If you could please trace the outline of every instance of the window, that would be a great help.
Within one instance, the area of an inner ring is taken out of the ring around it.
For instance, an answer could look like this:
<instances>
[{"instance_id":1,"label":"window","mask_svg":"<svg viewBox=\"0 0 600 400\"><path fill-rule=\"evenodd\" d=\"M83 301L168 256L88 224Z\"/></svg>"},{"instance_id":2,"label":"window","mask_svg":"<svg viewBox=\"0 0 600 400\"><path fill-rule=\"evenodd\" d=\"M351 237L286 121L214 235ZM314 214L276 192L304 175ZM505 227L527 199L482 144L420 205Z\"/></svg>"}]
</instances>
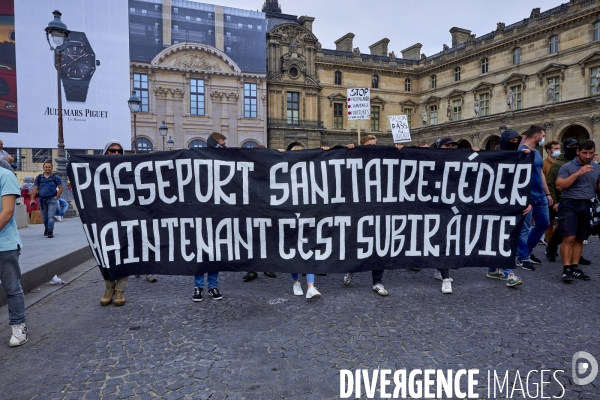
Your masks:
<instances>
[{"instance_id":1,"label":"window","mask_svg":"<svg viewBox=\"0 0 600 400\"><path fill-rule=\"evenodd\" d=\"M178 31L179 28L178 25L174 25L173 28L174 31Z\"/></svg>"},{"instance_id":2,"label":"window","mask_svg":"<svg viewBox=\"0 0 600 400\"><path fill-rule=\"evenodd\" d=\"M199 139L195 139L190 142L188 146L189 149L198 148L203 148L207 147L207 143L203 140Z\"/></svg>"},{"instance_id":3,"label":"window","mask_svg":"<svg viewBox=\"0 0 600 400\"><path fill-rule=\"evenodd\" d=\"M560 77L556 76L558 77L553 77L548 79L548 84L553 83L554 85L554 93L555 97L554 101L556 102L560 102Z\"/></svg>"},{"instance_id":4,"label":"window","mask_svg":"<svg viewBox=\"0 0 600 400\"><path fill-rule=\"evenodd\" d=\"M299 125L299 93L295 92L287 92L287 123L291 125Z\"/></svg>"},{"instance_id":5,"label":"window","mask_svg":"<svg viewBox=\"0 0 600 400\"><path fill-rule=\"evenodd\" d=\"M516 86L509 87L511 88L509 89L513 92L515 101L515 109L519 110L522 109L522 88L521 84Z\"/></svg>"},{"instance_id":6,"label":"window","mask_svg":"<svg viewBox=\"0 0 600 400\"><path fill-rule=\"evenodd\" d=\"M190 16L186 16L185 19L188 21L190 21Z\"/></svg>"},{"instance_id":7,"label":"window","mask_svg":"<svg viewBox=\"0 0 600 400\"><path fill-rule=\"evenodd\" d=\"M144 74L134 73L133 89L135 90L140 98L141 102L140 112L149 112L149 98L148 79L148 75Z\"/></svg>"},{"instance_id":8,"label":"window","mask_svg":"<svg viewBox=\"0 0 600 400\"><path fill-rule=\"evenodd\" d=\"M152 144L149 139L143 138L137 138L137 152L140 153L149 153L153 148ZM135 142L133 144L135 148Z\"/></svg>"},{"instance_id":9,"label":"window","mask_svg":"<svg viewBox=\"0 0 600 400\"><path fill-rule=\"evenodd\" d=\"M155 5L154 8L155 11L160 11L161 6L159 5Z\"/></svg>"},{"instance_id":10,"label":"window","mask_svg":"<svg viewBox=\"0 0 600 400\"><path fill-rule=\"evenodd\" d=\"M512 61L513 65L515 65L520 64L521 60L521 50L520 48L517 48L513 49L512 57Z\"/></svg>"},{"instance_id":11,"label":"window","mask_svg":"<svg viewBox=\"0 0 600 400\"><path fill-rule=\"evenodd\" d=\"M213 18L213 14L212 13L208 13L208 18L210 18L208 19Z\"/></svg>"},{"instance_id":12,"label":"window","mask_svg":"<svg viewBox=\"0 0 600 400\"><path fill-rule=\"evenodd\" d=\"M241 148L253 148L259 145L256 141L251 140L244 142L241 146Z\"/></svg>"},{"instance_id":13,"label":"window","mask_svg":"<svg viewBox=\"0 0 600 400\"><path fill-rule=\"evenodd\" d=\"M559 39L558 35L553 35L549 40L549 44L550 48L549 49L549 53L552 54L558 53L559 47Z\"/></svg>"},{"instance_id":14,"label":"window","mask_svg":"<svg viewBox=\"0 0 600 400\"><path fill-rule=\"evenodd\" d=\"M147 14L147 10L143 9L141 10L142 14Z\"/></svg>"},{"instance_id":15,"label":"window","mask_svg":"<svg viewBox=\"0 0 600 400\"><path fill-rule=\"evenodd\" d=\"M379 88L379 79L378 75L373 75L372 78L372 88Z\"/></svg>"},{"instance_id":16,"label":"window","mask_svg":"<svg viewBox=\"0 0 600 400\"><path fill-rule=\"evenodd\" d=\"M238 23L238 27L239 29L243 28L243 24L242 23Z\"/></svg>"},{"instance_id":17,"label":"window","mask_svg":"<svg viewBox=\"0 0 600 400\"><path fill-rule=\"evenodd\" d=\"M177 7L173 7L173 13L178 13L178 8Z\"/></svg>"},{"instance_id":18,"label":"window","mask_svg":"<svg viewBox=\"0 0 600 400\"><path fill-rule=\"evenodd\" d=\"M231 47L227 47L225 48L226 52L231 53L232 50Z\"/></svg>"},{"instance_id":19,"label":"window","mask_svg":"<svg viewBox=\"0 0 600 400\"><path fill-rule=\"evenodd\" d=\"M177 40L173 40L173 44L177 44L180 42Z\"/></svg>"},{"instance_id":20,"label":"window","mask_svg":"<svg viewBox=\"0 0 600 400\"><path fill-rule=\"evenodd\" d=\"M226 32L226 36L229 37L231 37L231 32Z\"/></svg>"},{"instance_id":21,"label":"window","mask_svg":"<svg viewBox=\"0 0 600 400\"><path fill-rule=\"evenodd\" d=\"M203 20L199 17L196 17L196 22L200 22Z\"/></svg>"},{"instance_id":22,"label":"window","mask_svg":"<svg viewBox=\"0 0 600 400\"><path fill-rule=\"evenodd\" d=\"M406 108L404 111L407 118L408 126L410 128L412 128L412 109L410 108Z\"/></svg>"},{"instance_id":23,"label":"window","mask_svg":"<svg viewBox=\"0 0 600 400\"><path fill-rule=\"evenodd\" d=\"M244 83L244 118L257 118L257 85L253 83Z\"/></svg>"},{"instance_id":24,"label":"window","mask_svg":"<svg viewBox=\"0 0 600 400\"><path fill-rule=\"evenodd\" d=\"M599 31L600 23L597 22L593 24L593 39L594 41L598 41L599 39Z\"/></svg>"},{"instance_id":25,"label":"window","mask_svg":"<svg viewBox=\"0 0 600 400\"><path fill-rule=\"evenodd\" d=\"M335 71L334 76L334 81L335 85L341 85L342 83L342 72L338 71Z\"/></svg>"},{"instance_id":26,"label":"window","mask_svg":"<svg viewBox=\"0 0 600 400\"><path fill-rule=\"evenodd\" d=\"M334 103L334 128L337 129L343 129L343 121L344 117L343 106L345 106L341 103Z\"/></svg>"},{"instance_id":27,"label":"window","mask_svg":"<svg viewBox=\"0 0 600 400\"><path fill-rule=\"evenodd\" d=\"M160 44L161 42L160 38L155 38L155 44Z\"/></svg>"},{"instance_id":28,"label":"window","mask_svg":"<svg viewBox=\"0 0 600 400\"><path fill-rule=\"evenodd\" d=\"M380 107L378 106L371 106L371 130L374 131L379 131L380 129Z\"/></svg>"},{"instance_id":29,"label":"window","mask_svg":"<svg viewBox=\"0 0 600 400\"><path fill-rule=\"evenodd\" d=\"M35 163L43 163L46 161L52 161L52 151L53 150L49 149L34 148L33 150L32 148L32 162Z\"/></svg>"},{"instance_id":30,"label":"window","mask_svg":"<svg viewBox=\"0 0 600 400\"><path fill-rule=\"evenodd\" d=\"M226 21L231 21L231 16L229 15L226 16Z\"/></svg>"},{"instance_id":31,"label":"window","mask_svg":"<svg viewBox=\"0 0 600 400\"><path fill-rule=\"evenodd\" d=\"M454 100L452 105L453 117L453 121L460 121L461 119L461 100Z\"/></svg>"},{"instance_id":32,"label":"window","mask_svg":"<svg viewBox=\"0 0 600 400\"><path fill-rule=\"evenodd\" d=\"M262 30L262 26L260 25L258 25L257 28L260 32Z\"/></svg>"},{"instance_id":33,"label":"window","mask_svg":"<svg viewBox=\"0 0 600 400\"><path fill-rule=\"evenodd\" d=\"M437 125L437 119L438 109L437 105L431 105L433 106L429 106L429 124L432 125Z\"/></svg>"},{"instance_id":34,"label":"window","mask_svg":"<svg viewBox=\"0 0 600 400\"><path fill-rule=\"evenodd\" d=\"M406 80L405 78L405 90L406 92L410 92L411 90L411 79L407 78Z\"/></svg>"},{"instance_id":35,"label":"window","mask_svg":"<svg viewBox=\"0 0 600 400\"><path fill-rule=\"evenodd\" d=\"M251 29L253 28L253 25L249 24L248 23L248 28Z\"/></svg>"},{"instance_id":36,"label":"window","mask_svg":"<svg viewBox=\"0 0 600 400\"><path fill-rule=\"evenodd\" d=\"M213 30L208 30L208 35L213 35Z\"/></svg>"},{"instance_id":37,"label":"window","mask_svg":"<svg viewBox=\"0 0 600 400\"><path fill-rule=\"evenodd\" d=\"M160 23L156 22L155 23L155 28L156 30L160 29Z\"/></svg>"},{"instance_id":38,"label":"window","mask_svg":"<svg viewBox=\"0 0 600 400\"><path fill-rule=\"evenodd\" d=\"M431 89L435 89L437 85L437 79L436 75L432 75L430 79L430 83Z\"/></svg>"},{"instance_id":39,"label":"window","mask_svg":"<svg viewBox=\"0 0 600 400\"><path fill-rule=\"evenodd\" d=\"M205 115L205 108L204 85L204 81L201 79L190 79L190 115L196 115L201 116Z\"/></svg>"},{"instance_id":40,"label":"window","mask_svg":"<svg viewBox=\"0 0 600 400\"><path fill-rule=\"evenodd\" d=\"M455 81L460 81L461 77L461 69L460 67L456 67L454 70L454 77Z\"/></svg>"},{"instance_id":41,"label":"window","mask_svg":"<svg viewBox=\"0 0 600 400\"><path fill-rule=\"evenodd\" d=\"M484 74L489 72L489 62L488 58L483 58L481 62L481 73Z\"/></svg>"},{"instance_id":42,"label":"window","mask_svg":"<svg viewBox=\"0 0 600 400\"><path fill-rule=\"evenodd\" d=\"M590 96L595 94L596 92L596 87L598 79L597 80L597 75L599 71L599 70L598 66L594 68L590 69Z\"/></svg>"},{"instance_id":43,"label":"window","mask_svg":"<svg viewBox=\"0 0 600 400\"><path fill-rule=\"evenodd\" d=\"M133 13L135 13L135 8L130 8L130 12Z\"/></svg>"},{"instance_id":44,"label":"window","mask_svg":"<svg viewBox=\"0 0 600 400\"><path fill-rule=\"evenodd\" d=\"M486 116L490 115L490 107L489 109L490 103L490 94L488 93L482 93L484 94L480 94L479 98L480 104L480 115L482 116Z\"/></svg>"}]
</instances>

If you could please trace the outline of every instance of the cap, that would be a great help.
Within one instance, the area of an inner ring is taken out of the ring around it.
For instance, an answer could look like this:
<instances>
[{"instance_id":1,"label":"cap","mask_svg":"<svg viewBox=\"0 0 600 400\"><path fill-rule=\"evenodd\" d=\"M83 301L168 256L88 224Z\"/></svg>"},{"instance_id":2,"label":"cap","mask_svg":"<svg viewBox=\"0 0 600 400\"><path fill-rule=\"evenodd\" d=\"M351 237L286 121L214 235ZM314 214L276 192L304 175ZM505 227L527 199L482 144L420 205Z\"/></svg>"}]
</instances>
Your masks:
<instances>
[{"instance_id":1,"label":"cap","mask_svg":"<svg viewBox=\"0 0 600 400\"><path fill-rule=\"evenodd\" d=\"M443 137L445 138L441 138L439 142L439 146L446 145L458 145L458 143L449 137Z\"/></svg>"},{"instance_id":2,"label":"cap","mask_svg":"<svg viewBox=\"0 0 600 400\"><path fill-rule=\"evenodd\" d=\"M570 138L568 139L566 139L563 143L563 148L572 147L576 145L578 145L578 141L576 139Z\"/></svg>"}]
</instances>

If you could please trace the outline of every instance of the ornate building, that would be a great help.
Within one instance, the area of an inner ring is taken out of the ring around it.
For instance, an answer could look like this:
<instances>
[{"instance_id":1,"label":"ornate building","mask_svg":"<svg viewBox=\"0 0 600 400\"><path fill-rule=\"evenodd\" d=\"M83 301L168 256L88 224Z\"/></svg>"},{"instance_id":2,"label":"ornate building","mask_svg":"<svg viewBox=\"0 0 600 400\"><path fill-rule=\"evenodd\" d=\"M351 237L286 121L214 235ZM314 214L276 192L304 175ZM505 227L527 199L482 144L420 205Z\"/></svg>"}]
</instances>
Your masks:
<instances>
[{"instance_id":1,"label":"ornate building","mask_svg":"<svg viewBox=\"0 0 600 400\"><path fill-rule=\"evenodd\" d=\"M533 123L546 125L548 139L563 140L568 137L600 139L600 43L599 38L600 0L575 0L543 12L536 7L528 18L513 24L498 23L494 31L478 37L465 28L451 28L451 46L444 45L441 52L428 57L421 53L422 44L417 43L401 51L402 58L389 49L389 40L385 38L370 46L370 55L353 46L354 34L348 33L335 42L336 50L324 49L311 30L314 18L283 15L278 0L269 0L263 6L269 30L267 35L268 127L270 147L288 147L296 143L311 147L349 143L357 140L358 121L348 121L346 117L346 89L356 87L371 87L371 121L362 121L361 132L379 137L381 143L393 143L387 116L406 114L410 122L413 143L425 142L431 145L441 136L452 136L463 147L493 148L498 143L500 131L506 127L522 132Z\"/></svg>"}]
</instances>

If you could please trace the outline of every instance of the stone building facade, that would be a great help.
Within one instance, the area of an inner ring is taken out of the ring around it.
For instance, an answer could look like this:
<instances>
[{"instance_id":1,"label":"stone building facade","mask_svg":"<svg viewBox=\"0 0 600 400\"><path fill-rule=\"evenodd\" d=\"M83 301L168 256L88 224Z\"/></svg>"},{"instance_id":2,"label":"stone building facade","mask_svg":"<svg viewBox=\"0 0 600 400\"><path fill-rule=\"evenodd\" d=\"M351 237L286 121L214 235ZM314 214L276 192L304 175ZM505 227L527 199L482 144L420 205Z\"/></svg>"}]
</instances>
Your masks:
<instances>
[{"instance_id":1,"label":"stone building facade","mask_svg":"<svg viewBox=\"0 0 600 400\"><path fill-rule=\"evenodd\" d=\"M568 137L600 139L600 42L599 38L600 0L574 0L549 10L533 9L529 18L513 24L498 23L495 30L480 37L463 28L450 28L452 47L444 45L441 52L428 57L421 53L422 44L417 43L401 51L401 56L396 55L385 38L370 46L370 54L365 54L353 45L354 33L348 33L336 41L336 49L324 49L311 30L314 18L283 15L278 0L268 0L263 7L270 29L267 35L269 143L272 147L288 147L296 143L311 147L357 142L359 121L348 121L346 117L346 89L356 87L371 87L371 121L361 121L361 134L374 134L381 143L392 144L388 115L406 114L411 124L413 144L423 142L433 145L438 137L451 136L463 147L494 148L505 126L523 133L531 124L544 124L548 139L563 140Z\"/></svg>"}]
</instances>

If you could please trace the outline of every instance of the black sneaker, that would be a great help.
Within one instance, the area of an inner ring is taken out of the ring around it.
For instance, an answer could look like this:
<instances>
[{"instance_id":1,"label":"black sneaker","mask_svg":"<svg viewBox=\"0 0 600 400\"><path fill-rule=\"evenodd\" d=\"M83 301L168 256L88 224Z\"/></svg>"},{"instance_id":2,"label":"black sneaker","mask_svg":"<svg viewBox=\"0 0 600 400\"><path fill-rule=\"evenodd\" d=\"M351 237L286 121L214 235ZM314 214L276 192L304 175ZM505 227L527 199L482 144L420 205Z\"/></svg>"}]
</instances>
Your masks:
<instances>
[{"instance_id":1,"label":"black sneaker","mask_svg":"<svg viewBox=\"0 0 600 400\"><path fill-rule=\"evenodd\" d=\"M555 253L551 253L546 250L545 255L546 259L551 262L555 262L556 261L556 257Z\"/></svg>"},{"instance_id":2,"label":"black sneaker","mask_svg":"<svg viewBox=\"0 0 600 400\"><path fill-rule=\"evenodd\" d=\"M525 260L523 261L517 260L516 262L516 266L526 270L533 271L535 271L535 267L529 260Z\"/></svg>"},{"instance_id":3,"label":"black sneaker","mask_svg":"<svg viewBox=\"0 0 600 400\"><path fill-rule=\"evenodd\" d=\"M264 275L271 278L276 278L277 276L278 275L274 272L264 272Z\"/></svg>"},{"instance_id":4,"label":"black sneaker","mask_svg":"<svg viewBox=\"0 0 600 400\"><path fill-rule=\"evenodd\" d=\"M592 263L592 261L584 258L585 257L581 256L578 264L581 265L591 265Z\"/></svg>"},{"instance_id":5,"label":"black sneaker","mask_svg":"<svg viewBox=\"0 0 600 400\"><path fill-rule=\"evenodd\" d=\"M202 296L203 288L195 287L194 294L192 298L193 301L196 302L201 302L202 300Z\"/></svg>"},{"instance_id":6,"label":"black sneaker","mask_svg":"<svg viewBox=\"0 0 600 400\"><path fill-rule=\"evenodd\" d=\"M53 235L53 231L48 231L47 236L47 238L51 238L55 237Z\"/></svg>"},{"instance_id":7,"label":"black sneaker","mask_svg":"<svg viewBox=\"0 0 600 400\"><path fill-rule=\"evenodd\" d=\"M540 264L543 262L532 253L529 257L529 262L533 264Z\"/></svg>"},{"instance_id":8,"label":"black sneaker","mask_svg":"<svg viewBox=\"0 0 600 400\"><path fill-rule=\"evenodd\" d=\"M48 231L46 228L44 231L44 236L47 236L48 235Z\"/></svg>"},{"instance_id":9,"label":"black sneaker","mask_svg":"<svg viewBox=\"0 0 600 400\"><path fill-rule=\"evenodd\" d=\"M589 281L591 278L583 272L580 268L576 267L575 266L572 270L572 276L575 278L580 279L585 281Z\"/></svg>"},{"instance_id":10,"label":"black sneaker","mask_svg":"<svg viewBox=\"0 0 600 400\"><path fill-rule=\"evenodd\" d=\"M208 293L212 296L213 300L220 300L224 297L220 293L218 289L219 288L213 288L208 290Z\"/></svg>"},{"instance_id":11,"label":"black sneaker","mask_svg":"<svg viewBox=\"0 0 600 400\"><path fill-rule=\"evenodd\" d=\"M573 280L573 276L569 270L565 271L564 271L562 275L562 281L565 282L572 282Z\"/></svg>"},{"instance_id":12,"label":"black sneaker","mask_svg":"<svg viewBox=\"0 0 600 400\"><path fill-rule=\"evenodd\" d=\"M241 278L245 281L249 281L254 279L258 277L258 274L255 272L248 272Z\"/></svg>"}]
</instances>

